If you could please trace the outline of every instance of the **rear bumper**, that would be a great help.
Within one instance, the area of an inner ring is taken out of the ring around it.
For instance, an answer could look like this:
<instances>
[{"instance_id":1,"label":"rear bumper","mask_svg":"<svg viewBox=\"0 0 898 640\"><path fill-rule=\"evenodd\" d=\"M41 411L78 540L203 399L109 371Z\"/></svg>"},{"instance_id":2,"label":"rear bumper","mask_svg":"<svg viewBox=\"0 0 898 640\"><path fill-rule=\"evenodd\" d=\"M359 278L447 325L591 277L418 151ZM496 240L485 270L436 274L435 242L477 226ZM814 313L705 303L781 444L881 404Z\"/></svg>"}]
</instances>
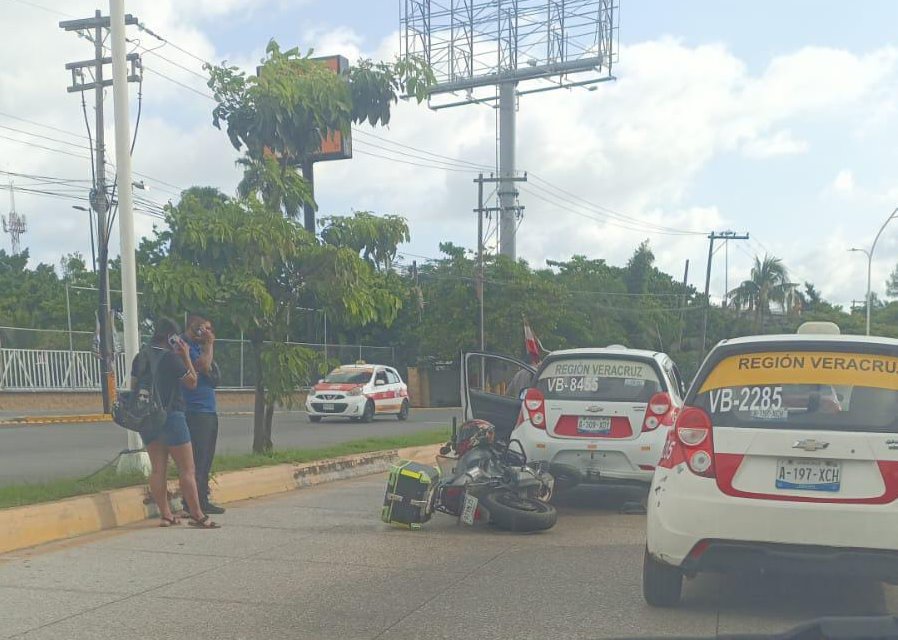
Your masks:
<instances>
[{"instance_id":1,"label":"rear bumper","mask_svg":"<svg viewBox=\"0 0 898 640\"><path fill-rule=\"evenodd\" d=\"M591 438L558 438L550 436L545 430L537 429L525 421L512 432L511 437L521 442L529 460L541 461L573 467L581 474L583 482L593 484L624 485L638 484L644 486L651 483L655 467L660 459L669 428L660 428L652 432L644 433L633 439Z\"/></svg>"},{"instance_id":2,"label":"rear bumper","mask_svg":"<svg viewBox=\"0 0 898 640\"><path fill-rule=\"evenodd\" d=\"M686 573L713 572L747 572L792 573L815 575L846 575L892 582L898 581L898 551L843 548L832 547L725 541L716 540L701 544L707 544L703 551L689 556L681 565Z\"/></svg>"},{"instance_id":3,"label":"rear bumper","mask_svg":"<svg viewBox=\"0 0 898 640\"><path fill-rule=\"evenodd\" d=\"M656 471L648 498L647 543L649 552L656 558L668 564L685 568L694 560L703 541L731 545L717 562L726 565L729 559L738 564L755 553L757 562L764 558L776 558L785 551L799 553L800 559L814 559L815 550L832 550L828 557L838 557L840 563L854 560L859 553L898 555L898 503L879 505L853 504L829 504L777 501L729 496L721 492L715 480L696 476L682 464L672 469L660 468ZM711 554L705 562L710 562L715 558ZM697 570L706 570L697 564Z\"/></svg>"}]
</instances>

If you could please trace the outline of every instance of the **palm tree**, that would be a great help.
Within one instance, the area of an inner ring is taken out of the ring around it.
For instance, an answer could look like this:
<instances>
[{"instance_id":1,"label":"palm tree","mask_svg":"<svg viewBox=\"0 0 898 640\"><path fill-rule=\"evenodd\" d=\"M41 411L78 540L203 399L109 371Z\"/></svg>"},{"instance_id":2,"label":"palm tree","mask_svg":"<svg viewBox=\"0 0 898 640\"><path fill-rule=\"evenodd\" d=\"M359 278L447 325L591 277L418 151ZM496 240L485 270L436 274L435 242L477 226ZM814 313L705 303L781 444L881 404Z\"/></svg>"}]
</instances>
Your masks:
<instances>
[{"instance_id":1,"label":"palm tree","mask_svg":"<svg viewBox=\"0 0 898 640\"><path fill-rule=\"evenodd\" d=\"M796 303L796 288L794 284L789 282L787 271L780 258L765 255L763 260L756 256L750 273L750 277L727 294L736 309L741 310L753 311L758 329L763 328L764 316L770 314L770 306L772 302L780 303L785 308L793 308Z\"/></svg>"}]
</instances>

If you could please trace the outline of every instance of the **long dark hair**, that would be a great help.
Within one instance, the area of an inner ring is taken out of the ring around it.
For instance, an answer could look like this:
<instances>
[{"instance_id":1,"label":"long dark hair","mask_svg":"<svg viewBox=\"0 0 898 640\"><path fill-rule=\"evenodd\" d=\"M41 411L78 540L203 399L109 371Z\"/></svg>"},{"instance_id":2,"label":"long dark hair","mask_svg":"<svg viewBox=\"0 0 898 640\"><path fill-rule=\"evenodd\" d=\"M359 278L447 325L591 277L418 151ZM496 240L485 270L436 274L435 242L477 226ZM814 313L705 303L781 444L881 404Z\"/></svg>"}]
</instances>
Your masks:
<instances>
[{"instance_id":1,"label":"long dark hair","mask_svg":"<svg viewBox=\"0 0 898 640\"><path fill-rule=\"evenodd\" d=\"M161 346L166 345L170 336L180 334L180 328L177 322L176 322L170 318L163 317L158 319L155 324L154 333L152 337L152 342Z\"/></svg>"}]
</instances>

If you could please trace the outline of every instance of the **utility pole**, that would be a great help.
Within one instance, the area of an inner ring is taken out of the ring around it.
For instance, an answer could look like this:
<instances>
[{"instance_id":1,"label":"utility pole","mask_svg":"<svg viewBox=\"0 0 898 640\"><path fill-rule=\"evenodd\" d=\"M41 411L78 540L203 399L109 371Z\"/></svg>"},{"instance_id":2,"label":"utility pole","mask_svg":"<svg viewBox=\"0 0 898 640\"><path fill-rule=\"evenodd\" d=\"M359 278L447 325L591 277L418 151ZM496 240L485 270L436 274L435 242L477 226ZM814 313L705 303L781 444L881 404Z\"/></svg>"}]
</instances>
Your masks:
<instances>
[{"instance_id":1,"label":"utility pole","mask_svg":"<svg viewBox=\"0 0 898 640\"><path fill-rule=\"evenodd\" d=\"M723 232L713 232L708 235L709 241L709 247L704 294L705 294L705 307L703 313L702 344L702 353L704 356L706 348L707 332L708 315L710 304L709 294L712 262L714 251L714 243L718 240L749 240L749 233L737 234L731 231L725 231Z\"/></svg>"},{"instance_id":2,"label":"utility pole","mask_svg":"<svg viewBox=\"0 0 898 640\"><path fill-rule=\"evenodd\" d=\"M109 199L107 191L106 178L104 107L104 88L113 85L113 80L104 78L104 65L112 62L112 57L104 57L105 29L110 28L110 19L101 15L101 10L96 10L93 18L79 19L59 22L59 27L68 32L74 31L94 44L94 59L66 63L65 68L72 73L72 85L67 88L67 92L72 93L93 90L95 94L95 153L94 184L90 196L90 205L97 212L98 280L99 296L97 317L99 325L102 397L104 414L111 412L116 386L112 334L114 328L110 311L108 271L108 248L109 236L108 223ZM127 55L133 66L139 57L136 53ZM137 19L129 15L125 19L127 24L137 24ZM85 70L92 74L92 82L85 79ZM138 78L134 74L129 80Z\"/></svg>"},{"instance_id":3,"label":"utility pole","mask_svg":"<svg viewBox=\"0 0 898 640\"><path fill-rule=\"evenodd\" d=\"M681 351L682 349L685 327L685 312L688 299L688 277L690 260L686 258L682 285L683 289L683 293L681 301L680 324L680 333L678 343L678 347Z\"/></svg>"},{"instance_id":4,"label":"utility pole","mask_svg":"<svg viewBox=\"0 0 898 640\"><path fill-rule=\"evenodd\" d=\"M507 254L505 250L504 238L505 220L504 216L507 211L501 191L508 184L512 194L511 231L512 245L516 217L522 214L524 207L514 205L514 197L516 193L514 189L514 183L527 181L526 173L520 177L509 176L505 177L495 177L491 173L490 177L484 177L482 173L473 181L478 184L478 206L474 211L478 216L478 258L477 293L480 305L480 318L479 322L480 336L480 351L485 350L484 303L484 258L483 217L488 213L499 213L500 235L500 253L514 258L514 254ZM484 200L483 189L485 183L499 183L500 207L484 207Z\"/></svg>"},{"instance_id":5,"label":"utility pole","mask_svg":"<svg viewBox=\"0 0 898 640\"><path fill-rule=\"evenodd\" d=\"M113 95L116 155L116 170L118 186L118 210L119 220L125 362L128 367L139 351L137 283L136 278L136 259L134 229L133 192L131 158L131 137L129 117L127 61L125 32L126 18L124 11L124 0L110 0L110 31L113 77ZM151 467L148 455L138 434L128 430L128 452L119 458L118 467L119 472L140 471L145 475L149 474Z\"/></svg>"},{"instance_id":6,"label":"utility pole","mask_svg":"<svg viewBox=\"0 0 898 640\"><path fill-rule=\"evenodd\" d=\"M483 257L484 242L483 233L483 210L484 206L483 197L483 174L479 173L476 181L478 185L478 206L476 211L477 215L478 240L477 249L477 292L479 303L479 335L480 343L479 347L481 352L485 350L484 329L484 280Z\"/></svg>"}]
</instances>

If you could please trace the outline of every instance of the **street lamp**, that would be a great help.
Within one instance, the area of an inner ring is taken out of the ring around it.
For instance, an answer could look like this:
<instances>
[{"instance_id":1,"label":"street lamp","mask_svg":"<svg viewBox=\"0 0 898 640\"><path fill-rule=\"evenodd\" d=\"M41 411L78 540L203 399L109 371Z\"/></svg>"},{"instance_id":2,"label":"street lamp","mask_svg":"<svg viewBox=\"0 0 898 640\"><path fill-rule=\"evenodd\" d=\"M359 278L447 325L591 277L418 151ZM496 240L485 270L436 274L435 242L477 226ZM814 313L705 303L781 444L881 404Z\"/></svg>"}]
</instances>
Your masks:
<instances>
[{"instance_id":1,"label":"street lamp","mask_svg":"<svg viewBox=\"0 0 898 640\"><path fill-rule=\"evenodd\" d=\"M865 253L868 262L867 279L866 308L866 335L870 336L871 328L871 319L872 297L871 285L872 269L872 260L878 240L889 222L898 216L898 206L891 213L889 217L884 221L876 235L869 251L862 248L852 248L848 251Z\"/></svg>"},{"instance_id":2,"label":"street lamp","mask_svg":"<svg viewBox=\"0 0 898 640\"><path fill-rule=\"evenodd\" d=\"M91 243L93 272L96 272L97 267L96 262L96 251L95 247L93 217L91 210L86 207L78 205L72 205L73 209L89 213Z\"/></svg>"}]
</instances>

